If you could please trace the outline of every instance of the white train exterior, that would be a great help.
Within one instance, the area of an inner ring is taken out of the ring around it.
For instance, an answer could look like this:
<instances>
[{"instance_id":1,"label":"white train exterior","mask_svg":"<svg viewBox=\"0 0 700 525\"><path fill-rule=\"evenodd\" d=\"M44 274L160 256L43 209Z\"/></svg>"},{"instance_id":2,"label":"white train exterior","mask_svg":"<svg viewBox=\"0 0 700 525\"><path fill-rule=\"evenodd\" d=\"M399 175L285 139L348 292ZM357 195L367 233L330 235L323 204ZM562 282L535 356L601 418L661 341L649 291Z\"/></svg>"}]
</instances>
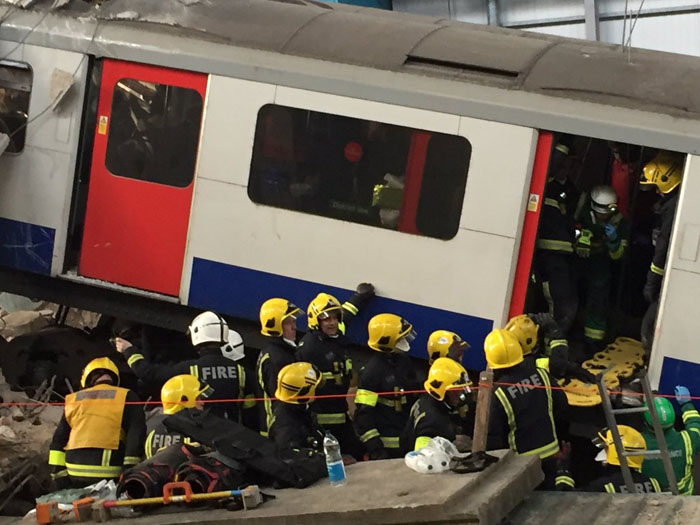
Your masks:
<instances>
[{"instance_id":1,"label":"white train exterior","mask_svg":"<svg viewBox=\"0 0 700 525\"><path fill-rule=\"evenodd\" d=\"M321 289L345 298L359 281L374 281L379 296L364 315L391 310L413 321L421 336L413 349L419 355L429 332L438 328L456 329L474 346L466 364L478 368L484 363L480 345L489 330L523 308L552 131L679 151L688 154L650 366L652 381L666 391L679 381L700 392L700 353L695 347L695 327L700 316L700 206L700 156L700 60L632 49L632 63L618 47L344 6L304 2L225 0L197 3L110 0L98 10L75 0L62 9L1 7L0 46L6 78L18 78L17 63L32 71L27 126L22 152L0 156L0 261L5 267L58 280L199 308L210 308L240 319L256 319L258 306L266 297L285 296L303 307ZM250 185L258 119L263 108L280 107L401 127L426 134L464 138L467 154L466 185L452 233L423 235L415 225L390 228L254 202ZM114 87L125 79L176 86L200 93L202 119L192 176L177 186L114 175L106 161ZM52 108L66 74L73 76L70 91ZM81 174L89 173L86 205L81 203ZM100 67L98 93L89 94L91 78ZM85 218L85 237L76 240L75 225ZM80 245L80 252L71 260L70 245ZM363 320L352 329L361 338Z\"/></svg>"}]
</instances>

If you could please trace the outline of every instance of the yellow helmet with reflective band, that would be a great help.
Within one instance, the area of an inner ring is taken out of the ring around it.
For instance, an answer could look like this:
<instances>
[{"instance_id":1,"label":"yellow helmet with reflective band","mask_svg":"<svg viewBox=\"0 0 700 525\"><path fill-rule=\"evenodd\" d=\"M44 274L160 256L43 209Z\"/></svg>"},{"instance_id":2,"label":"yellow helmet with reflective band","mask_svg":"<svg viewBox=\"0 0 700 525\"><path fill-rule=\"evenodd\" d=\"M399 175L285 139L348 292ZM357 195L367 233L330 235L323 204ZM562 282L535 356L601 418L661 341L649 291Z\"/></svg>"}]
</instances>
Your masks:
<instances>
[{"instance_id":1,"label":"yellow helmet with reflective band","mask_svg":"<svg viewBox=\"0 0 700 525\"><path fill-rule=\"evenodd\" d=\"M538 325L526 315L522 314L514 317L506 324L505 329L511 332L518 340L522 348L523 355L529 355L537 344L538 332Z\"/></svg>"},{"instance_id":2,"label":"yellow helmet with reflective band","mask_svg":"<svg viewBox=\"0 0 700 525\"><path fill-rule=\"evenodd\" d=\"M645 451L647 447L644 439L641 433L634 428L624 425L618 426L624 451L628 453L641 452ZM611 430L607 430L606 434L599 433L598 437L602 440L606 447L607 462L612 465L620 465L620 459L614 443ZM636 456L634 455L629 455L625 457L630 467L640 469L644 459L643 455Z\"/></svg>"},{"instance_id":3,"label":"yellow helmet with reflective band","mask_svg":"<svg viewBox=\"0 0 700 525\"><path fill-rule=\"evenodd\" d=\"M307 403L311 401L307 396L314 396L317 386L322 382L322 375L319 369L311 363L305 362L296 362L282 368L278 374L275 396L278 400L288 403L303 404Z\"/></svg>"},{"instance_id":4,"label":"yellow helmet with reflective band","mask_svg":"<svg viewBox=\"0 0 700 525\"><path fill-rule=\"evenodd\" d=\"M81 380L81 385L83 388L91 386L91 376L96 373L109 373L112 377L115 385L119 385L120 375L117 367L112 360L106 357L102 357L94 359L87 364L82 373Z\"/></svg>"},{"instance_id":5,"label":"yellow helmet with reflective band","mask_svg":"<svg viewBox=\"0 0 700 525\"><path fill-rule=\"evenodd\" d=\"M517 365L523 361L523 351L519 341L513 333L505 329L495 329L489 333L484 342L484 350L488 366L492 369L508 368Z\"/></svg>"},{"instance_id":6,"label":"yellow helmet with reflective band","mask_svg":"<svg viewBox=\"0 0 700 525\"><path fill-rule=\"evenodd\" d=\"M656 157L644 166L640 184L645 185L656 185L658 189L661 193L666 194L672 191L681 183L683 164L682 156L668 152L660 152Z\"/></svg>"},{"instance_id":7,"label":"yellow helmet with reflective band","mask_svg":"<svg viewBox=\"0 0 700 525\"><path fill-rule=\"evenodd\" d=\"M186 374L171 377L164 385L161 390L161 400L163 407L163 412L169 415L174 414L186 408L195 408L197 399L208 398L213 394L213 389L208 385L192 375Z\"/></svg>"},{"instance_id":8,"label":"yellow helmet with reflective band","mask_svg":"<svg viewBox=\"0 0 700 525\"><path fill-rule=\"evenodd\" d=\"M264 302L261 307L260 312L261 333L266 336L273 337L282 337L282 324L284 320L290 317L296 317L300 310L299 308L287 300L280 298L272 298Z\"/></svg>"},{"instance_id":9,"label":"yellow helmet with reflective band","mask_svg":"<svg viewBox=\"0 0 700 525\"><path fill-rule=\"evenodd\" d=\"M457 387L468 387L470 383L466 371L462 365L452 359L445 357L439 357L432 365L429 370L428 377L424 383L425 390L433 397L441 401L445 399L446 393L449 389Z\"/></svg>"},{"instance_id":10,"label":"yellow helmet with reflective band","mask_svg":"<svg viewBox=\"0 0 700 525\"><path fill-rule=\"evenodd\" d=\"M369 320L368 327L368 346L374 350L382 352L389 352L400 351L407 352L410 348L409 343L415 339L416 333L413 329L411 323L394 314L385 313L376 315Z\"/></svg>"},{"instance_id":11,"label":"yellow helmet with reflective band","mask_svg":"<svg viewBox=\"0 0 700 525\"><path fill-rule=\"evenodd\" d=\"M464 350L469 349L469 344L465 341L457 334L453 332L445 330L437 330L432 333L428 339L427 347L429 362L432 365L438 358L445 357L449 357L450 350L454 344L457 348Z\"/></svg>"},{"instance_id":12,"label":"yellow helmet with reflective band","mask_svg":"<svg viewBox=\"0 0 700 525\"><path fill-rule=\"evenodd\" d=\"M343 315L343 310L341 305L337 298L327 293L319 293L311 302L307 309L307 319L308 329L315 330L319 328L319 320L325 319L333 312L337 312L339 316L339 321L342 321Z\"/></svg>"}]
</instances>

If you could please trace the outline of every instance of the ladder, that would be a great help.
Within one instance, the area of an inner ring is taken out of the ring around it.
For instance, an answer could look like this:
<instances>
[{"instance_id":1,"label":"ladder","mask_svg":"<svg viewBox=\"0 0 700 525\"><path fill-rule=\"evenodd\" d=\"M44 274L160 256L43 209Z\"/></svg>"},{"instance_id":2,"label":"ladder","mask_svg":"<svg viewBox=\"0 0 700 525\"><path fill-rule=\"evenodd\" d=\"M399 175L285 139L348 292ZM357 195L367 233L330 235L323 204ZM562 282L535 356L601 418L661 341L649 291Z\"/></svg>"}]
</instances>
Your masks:
<instances>
[{"instance_id":1,"label":"ladder","mask_svg":"<svg viewBox=\"0 0 700 525\"><path fill-rule=\"evenodd\" d=\"M604 382L604 375L615 365L611 365L596 376L596 381L599 391L607 424L611 432L616 450L617 450L624 479L629 493L637 493L636 486L633 480L631 471L627 461L627 456L661 456L671 493L675 495L679 494L676 478L670 458L664 434L659 421L654 402L653 394L648 380L647 371L643 369L639 378L642 386L646 406L629 408L614 409L611 402L609 392ZM659 446L659 450L649 450L631 453L625 452L618 427L616 415L648 412L650 413L652 424L657 442Z\"/></svg>"}]
</instances>

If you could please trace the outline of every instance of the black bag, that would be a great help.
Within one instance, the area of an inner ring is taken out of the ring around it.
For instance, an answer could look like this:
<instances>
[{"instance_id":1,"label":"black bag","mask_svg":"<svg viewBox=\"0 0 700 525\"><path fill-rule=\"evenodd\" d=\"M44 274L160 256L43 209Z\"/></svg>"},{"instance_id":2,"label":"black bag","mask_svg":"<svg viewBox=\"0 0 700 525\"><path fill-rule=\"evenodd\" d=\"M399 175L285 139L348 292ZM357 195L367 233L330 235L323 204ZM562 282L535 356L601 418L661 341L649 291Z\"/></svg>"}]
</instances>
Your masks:
<instances>
[{"instance_id":1,"label":"black bag","mask_svg":"<svg viewBox=\"0 0 700 525\"><path fill-rule=\"evenodd\" d=\"M176 471L176 480L188 482L194 493L209 493L219 491L236 489L246 484L245 471L245 466L237 462L218 456L216 452L190 458L188 462L182 464Z\"/></svg>"}]
</instances>

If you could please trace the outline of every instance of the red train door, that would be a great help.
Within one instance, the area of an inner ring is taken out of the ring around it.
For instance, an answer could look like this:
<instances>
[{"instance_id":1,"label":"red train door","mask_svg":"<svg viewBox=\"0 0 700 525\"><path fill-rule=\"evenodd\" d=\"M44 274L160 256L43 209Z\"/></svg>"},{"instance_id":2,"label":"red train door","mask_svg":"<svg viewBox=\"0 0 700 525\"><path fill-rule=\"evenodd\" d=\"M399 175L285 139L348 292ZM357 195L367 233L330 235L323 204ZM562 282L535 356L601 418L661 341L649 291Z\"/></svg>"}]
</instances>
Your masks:
<instances>
[{"instance_id":1,"label":"red train door","mask_svg":"<svg viewBox=\"0 0 700 525\"><path fill-rule=\"evenodd\" d=\"M184 258L201 124L208 75L104 59L79 272L83 276L174 296L178 296Z\"/></svg>"}]
</instances>

